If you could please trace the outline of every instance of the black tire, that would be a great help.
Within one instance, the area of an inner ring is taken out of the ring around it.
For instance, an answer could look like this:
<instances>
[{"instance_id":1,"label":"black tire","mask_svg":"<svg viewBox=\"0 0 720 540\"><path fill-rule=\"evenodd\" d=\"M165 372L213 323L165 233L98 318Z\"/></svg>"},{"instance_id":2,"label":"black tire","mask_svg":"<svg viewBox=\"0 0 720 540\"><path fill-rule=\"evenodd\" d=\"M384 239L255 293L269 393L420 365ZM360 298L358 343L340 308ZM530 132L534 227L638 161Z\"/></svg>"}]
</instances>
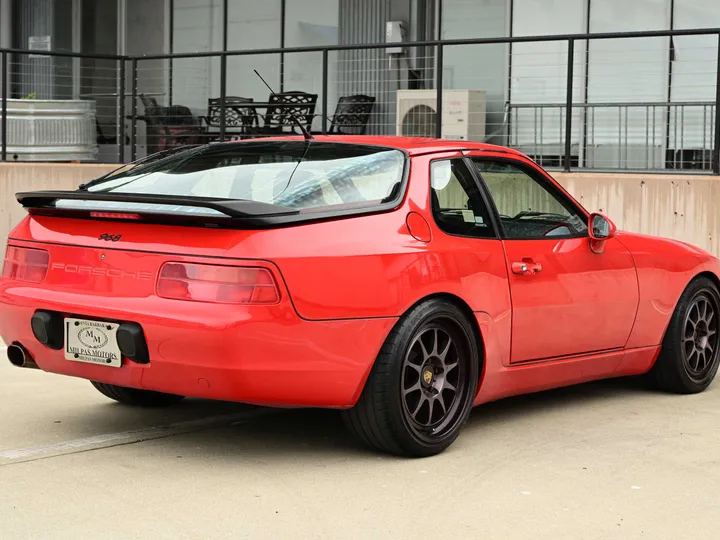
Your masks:
<instances>
[{"instance_id":1,"label":"black tire","mask_svg":"<svg viewBox=\"0 0 720 540\"><path fill-rule=\"evenodd\" d=\"M343 418L350 431L365 444L377 450L396 455L412 457L424 457L439 454L454 442L471 411L478 383L479 363L478 345L475 330L462 310L453 304L439 299L431 299L416 306L401 318L386 340L377 358L358 402L353 408L343 412ZM415 372L418 380L414 382Z\"/></svg>"},{"instance_id":2,"label":"black tire","mask_svg":"<svg viewBox=\"0 0 720 540\"><path fill-rule=\"evenodd\" d=\"M681 296L668 326L657 361L649 374L651 382L658 388L665 391L681 394L692 394L704 391L712 382L717 372L720 358L720 335L719 331L720 305L720 296L714 282L701 276L691 282Z\"/></svg>"},{"instance_id":3,"label":"black tire","mask_svg":"<svg viewBox=\"0 0 720 540\"><path fill-rule=\"evenodd\" d=\"M91 381L91 383L100 393L109 398L118 402L126 405L146 407L163 407L172 405L181 401L185 397L176 395L144 390L135 389Z\"/></svg>"}]
</instances>

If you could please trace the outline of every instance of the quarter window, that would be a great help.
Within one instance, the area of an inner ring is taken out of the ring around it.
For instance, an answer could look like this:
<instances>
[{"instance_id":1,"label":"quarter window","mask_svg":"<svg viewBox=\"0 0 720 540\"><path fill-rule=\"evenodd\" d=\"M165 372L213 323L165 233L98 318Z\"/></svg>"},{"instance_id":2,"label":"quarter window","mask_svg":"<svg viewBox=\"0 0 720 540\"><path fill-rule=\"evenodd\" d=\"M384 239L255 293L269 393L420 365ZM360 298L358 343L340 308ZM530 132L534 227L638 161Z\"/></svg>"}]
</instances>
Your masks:
<instances>
[{"instance_id":1,"label":"quarter window","mask_svg":"<svg viewBox=\"0 0 720 540\"><path fill-rule=\"evenodd\" d=\"M481 238L492 238L496 236L490 218L490 213L480 193L479 186L462 159L434 161L431 165L431 199L433 216L439 228L448 234Z\"/></svg>"},{"instance_id":2,"label":"quarter window","mask_svg":"<svg viewBox=\"0 0 720 540\"><path fill-rule=\"evenodd\" d=\"M587 234L587 225L584 218L573 205L543 181L532 176L519 167L509 163L475 159L474 163L478 172L483 179L500 215L500 220L506 237L518 239L537 238L576 237Z\"/></svg>"}]
</instances>

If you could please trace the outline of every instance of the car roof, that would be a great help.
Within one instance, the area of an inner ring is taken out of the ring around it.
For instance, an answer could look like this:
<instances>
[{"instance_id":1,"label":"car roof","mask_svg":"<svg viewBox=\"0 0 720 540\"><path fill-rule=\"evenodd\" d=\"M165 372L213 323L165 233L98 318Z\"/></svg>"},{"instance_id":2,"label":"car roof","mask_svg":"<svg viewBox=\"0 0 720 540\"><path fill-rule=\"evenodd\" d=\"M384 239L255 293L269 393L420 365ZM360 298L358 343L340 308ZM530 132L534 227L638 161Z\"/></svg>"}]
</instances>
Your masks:
<instances>
[{"instance_id":1,"label":"car roof","mask_svg":"<svg viewBox=\"0 0 720 540\"><path fill-rule=\"evenodd\" d=\"M524 154L516 150L505 147L472 141L462 141L432 138L370 135L314 135L312 139L321 142L333 142L345 144L356 144L394 148L404 151L411 156L440 152L470 150L507 153L524 157ZM261 140L268 141L303 140L303 136L287 136L283 137L268 137ZM258 139L248 139L242 142L249 142Z\"/></svg>"}]
</instances>

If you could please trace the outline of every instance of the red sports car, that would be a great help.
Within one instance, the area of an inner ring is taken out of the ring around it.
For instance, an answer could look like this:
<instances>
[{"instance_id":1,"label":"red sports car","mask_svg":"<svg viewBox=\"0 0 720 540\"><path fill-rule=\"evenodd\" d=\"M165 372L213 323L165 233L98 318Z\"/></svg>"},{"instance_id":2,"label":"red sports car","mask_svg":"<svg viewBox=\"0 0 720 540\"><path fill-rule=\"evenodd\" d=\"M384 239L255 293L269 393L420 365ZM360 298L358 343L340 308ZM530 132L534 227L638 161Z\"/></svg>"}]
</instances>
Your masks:
<instances>
[{"instance_id":1,"label":"red sports car","mask_svg":"<svg viewBox=\"0 0 720 540\"><path fill-rule=\"evenodd\" d=\"M645 374L661 389L682 394L707 389L718 370L719 263L712 255L681 242L619 232L606 216L588 213L546 173L523 154L501 147L468 142L386 137L317 137L309 139L292 137L206 145L160 155L122 168L72 191L19 193L16 198L30 213L10 234L0 287L0 332L13 365L88 379L104 395L125 404L150 406L167 405L189 396L276 406L341 408L348 427L366 444L394 455L425 456L440 453L456 439L473 406L504 397L605 378Z\"/></svg>"}]
</instances>

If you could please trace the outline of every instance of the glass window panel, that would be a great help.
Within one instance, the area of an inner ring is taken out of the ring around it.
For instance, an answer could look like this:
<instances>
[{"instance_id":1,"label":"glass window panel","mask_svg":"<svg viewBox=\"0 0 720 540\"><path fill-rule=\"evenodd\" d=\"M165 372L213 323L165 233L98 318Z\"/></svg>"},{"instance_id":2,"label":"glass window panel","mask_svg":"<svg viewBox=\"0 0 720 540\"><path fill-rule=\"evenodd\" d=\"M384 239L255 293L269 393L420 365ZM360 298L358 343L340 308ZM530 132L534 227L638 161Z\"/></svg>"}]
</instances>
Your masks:
<instances>
[{"instance_id":1,"label":"glass window panel","mask_svg":"<svg viewBox=\"0 0 720 540\"><path fill-rule=\"evenodd\" d=\"M503 134L506 123L505 108L506 104L509 48L507 44L487 44L483 45L451 46L444 49L444 62L443 83L445 88L482 90L486 92L486 131L490 141L502 143L504 139L491 136ZM441 39L501 37L509 35L509 0L443 0Z\"/></svg>"},{"instance_id":2,"label":"glass window panel","mask_svg":"<svg viewBox=\"0 0 720 540\"><path fill-rule=\"evenodd\" d=\"M661 111L651 105L667 102L669 38L657 38L591 40L590 45L588 76L588 101L592 106L588 111L587 165L596 168L661 168L665 129ZM590 3L590 33L665 30L670 26L670 0L605 0ZM624 107L618 104L633 104Z\"/></svg>"},{"instance_id":3,"label":"glass window panel","mask_svg":"<svg viewBox=\"0 0 720 540\"><path fill-rule=\"evenodd\" d=\"M489 211L482 198L476 182L463 160L439 160L431 163L431 205L433 216L439 228L448 234L484 238L495 238Z\"/></svg>"},{"instance_id":4,"label":"glass window panel","mask_svg":"<svg viewBox=\"0 0 720 540\"><path fill-rule=\"evenodd\" d=\"M473 160L491 195L498 211L506 235L510 238L536 238L576 236L587 233L587 226L584 219L569 202L565 200L546 185L516 166L508 163L482 160Z\"/></svg>"},{"instance_id":5,"label":"glass window panel","mask_svg":"<svg viewBox=\"0 0 720 540\"><path fill-rule=\"evenodd\" d=\"M174 0L173 52L177 53L214 51L222 49L222 0ZM173 61L173 103L188 106L195 114L205 114L207 109L207 101L210 95L219 95L219 60L215 58L187 58Z\"/></svg>"},{"instance_id":6,"label":"glass window panel","mask_svg":"<svg viewBox=\"0 0 720 540\"><path fill-rule=\"evenodd\" d=\"M714 137L712 104L715 100L718 40L717 35L679 36L673 38L674 51L671 93L671 101L675 103L694 103L672 106L670 113L670 147L674 167L691 168L699 168L697 162L702 163L702 168L709 168ZM720 27L720 11L717 0L675 0L674 27L678 29L695 29ZM691 166L684 164L687 159L696 162Z\"/></svg>"},{"instance_id":7,"label":"glass window panel","mask_svg":"<svg viewBox=\"0 0 720 540\"><path fill-rule=\"evenodd\" d=\"M279 48L281 44L281 0L233 0L228 3L228 50L243 50L269 48ZM260 55L234 56L228 58L227 88L226 95L232 96L252 98L256 101L266 102L270 92L252 70L257 70L268 82L276 92L279 92L281 54L271 55ZM219 97L219 76L217 86L213 97ZM259 113L265 113L260 109Z\"/></svg>"},{"instance_id":8,"label":"glass window panel","mask_svg":"<svg viewBox=\"0 0 720 540\"><path fill-rule=\"evenodd\" d=\"M565 127L564 103L566 102L568 49L568 41L551 41L547 42L517 43L512 46L512 60L511 99L512 103L532 106L513 109L511 144L536 157L559 155L564 147ZM584 33L586 24L586 3L575 0L514 0L513 35L550 35ZM575 42L574 60L573 101L580 104L584 99L585 42ZM581 108L575 108L573 120L572 143L576 145L580 138L583 116ZM551 104L564 104L553 108Z\"/></svg>"},{"instance_id":9,"label":"glass window panel","mask_svg":"<svg viewBox=\"0 0 720 540\"><path fill-rule=\"evenodd\" d=\"M290 1L286 2L285 25L285 46L290 47L315 47L337 45L339 41L339 0L303 0L302 2ZM323 90L322 85L322 52L300 53L286 54L284 58L284 90L298 90L318 95L318 103L312 129L320 131L321 127L321 107ZM333 83L338 80L337 71L337 61L329 61L335 55L331 55L328 62L328 109L326 116L332 115L338 100L337 85Z\"/></svg>"}]
</instances>

